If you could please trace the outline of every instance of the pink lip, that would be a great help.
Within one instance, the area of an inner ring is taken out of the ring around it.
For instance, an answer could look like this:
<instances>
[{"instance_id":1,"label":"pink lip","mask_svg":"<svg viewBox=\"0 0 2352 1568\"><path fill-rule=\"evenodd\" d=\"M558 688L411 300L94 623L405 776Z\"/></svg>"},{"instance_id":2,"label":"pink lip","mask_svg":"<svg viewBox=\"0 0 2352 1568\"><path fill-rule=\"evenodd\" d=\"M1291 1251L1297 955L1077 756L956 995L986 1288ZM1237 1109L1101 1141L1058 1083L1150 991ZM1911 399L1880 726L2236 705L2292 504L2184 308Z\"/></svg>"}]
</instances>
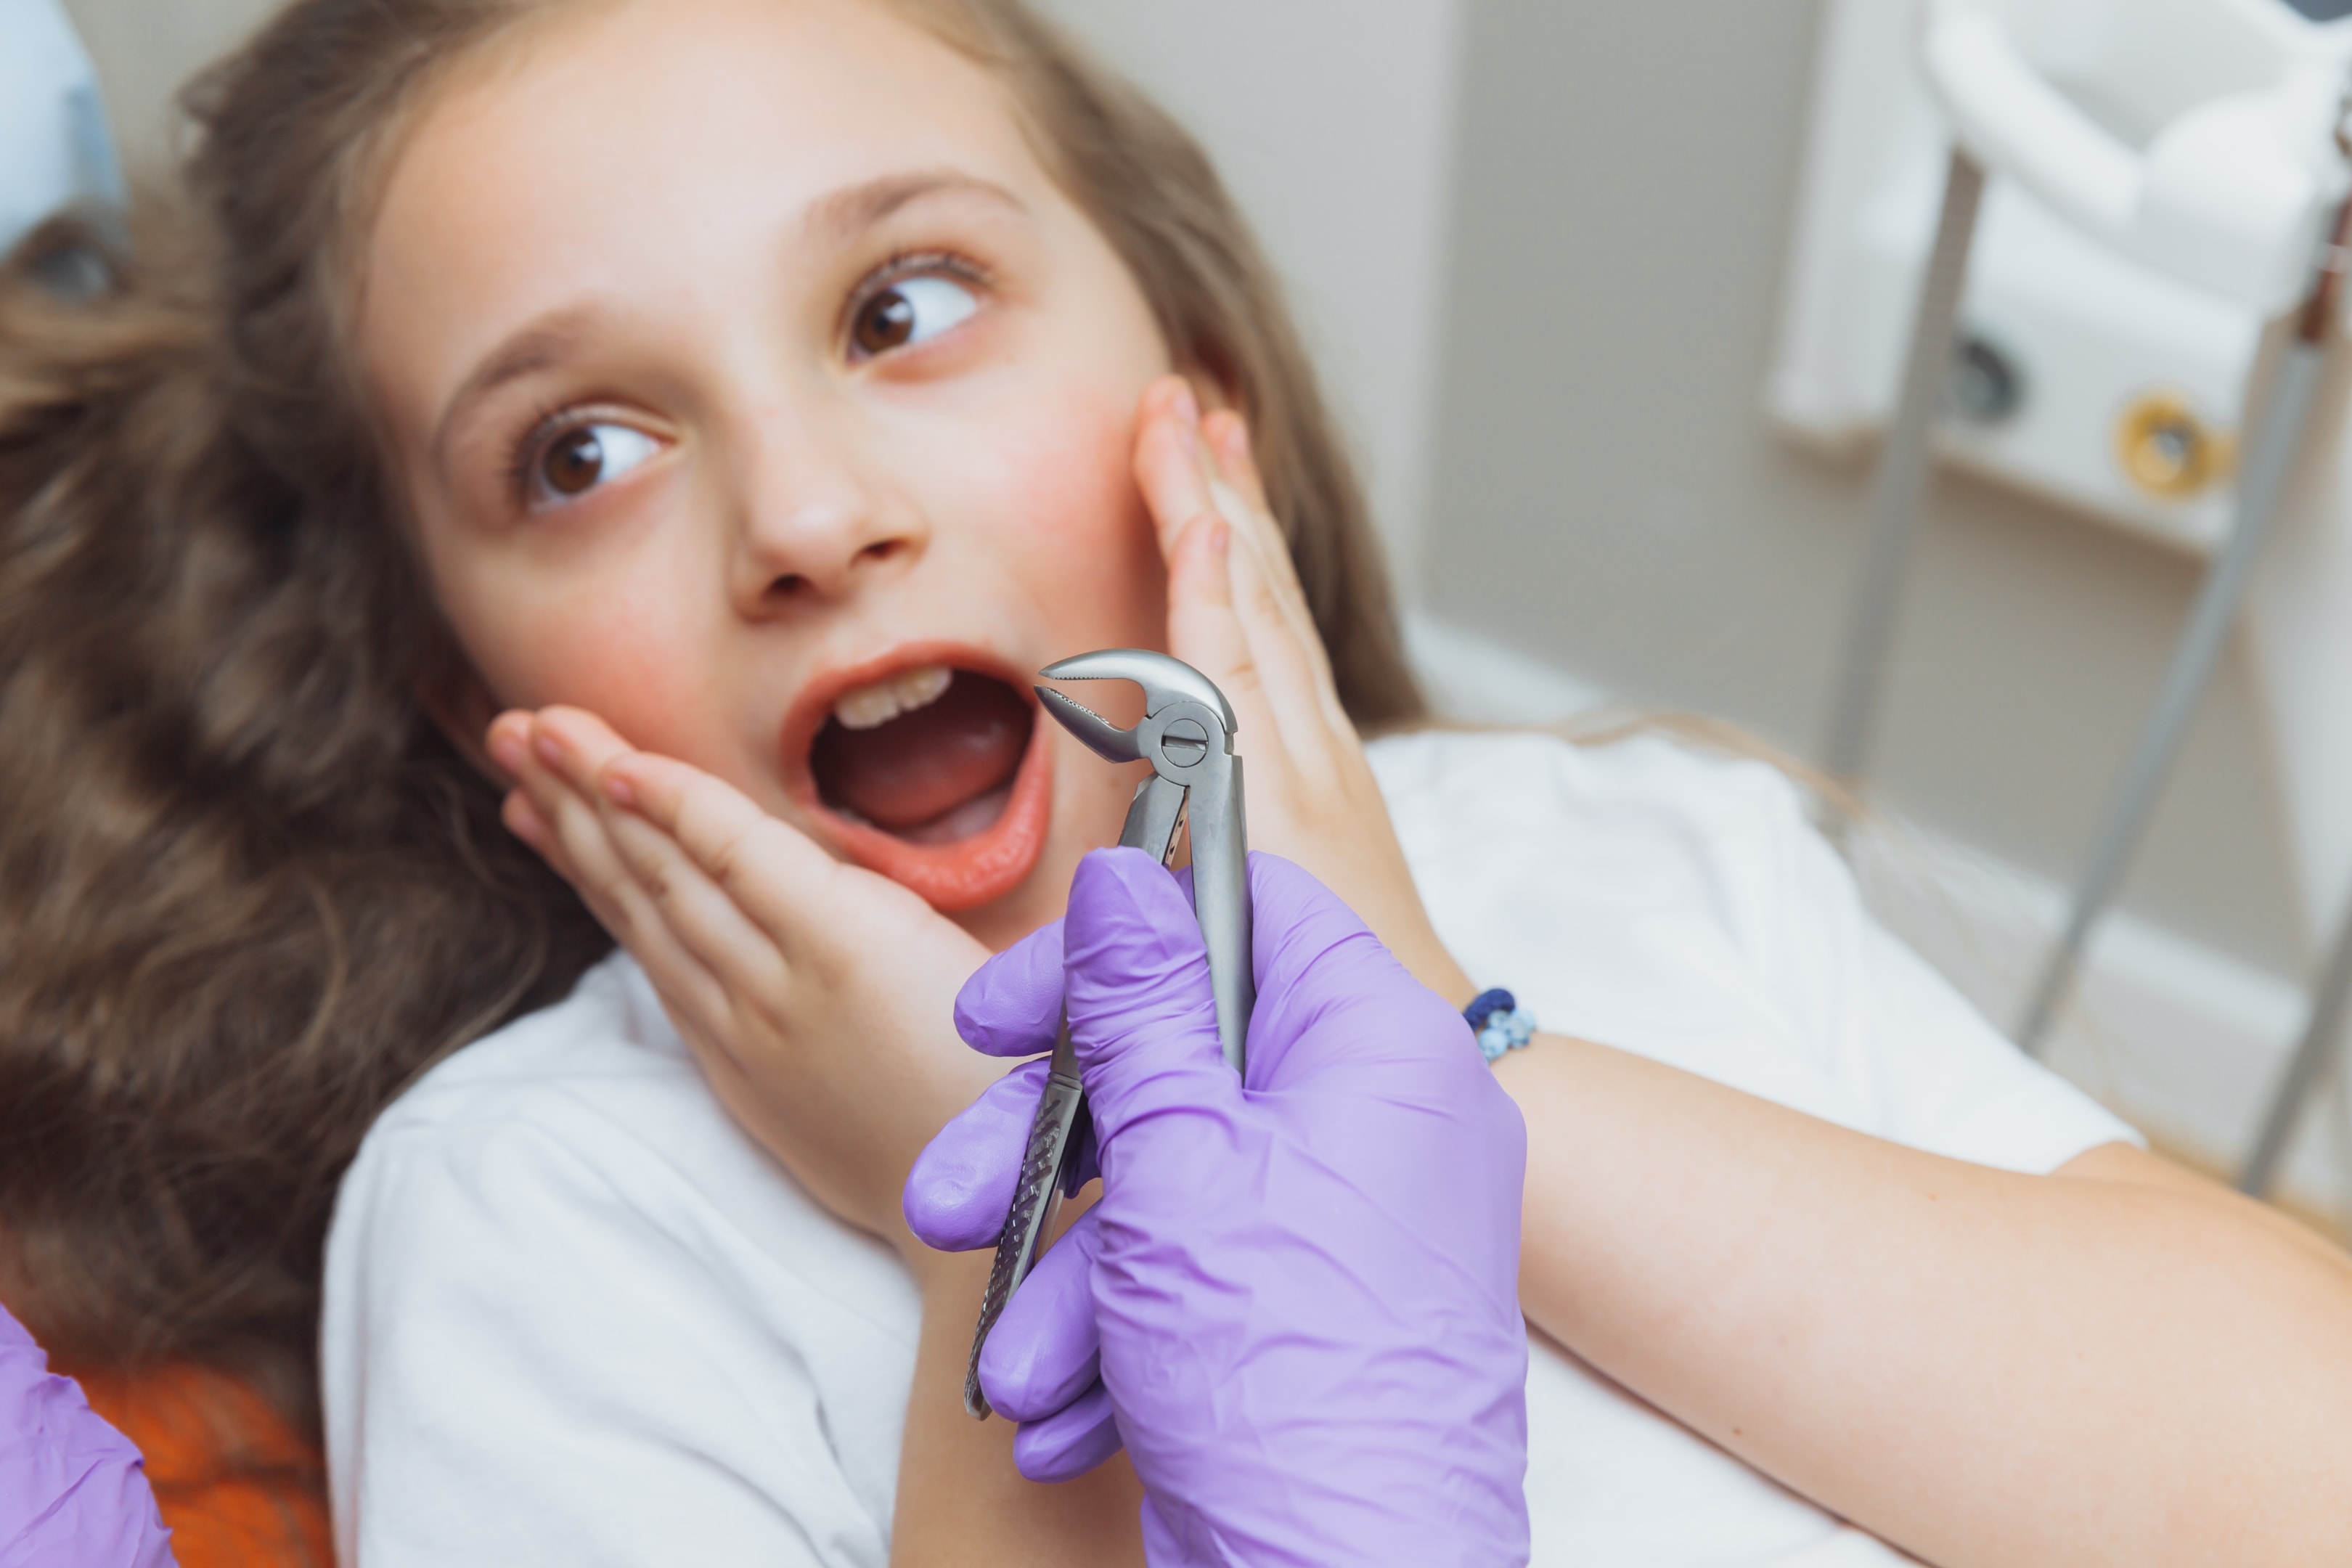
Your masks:
<instances>
[{"instance_id":1,"label":"pink lip","mask_svg":"<svg viewBox=\"0 0 2352 1568\"><path fill-rule=\"evenodd\" d=\"M836 849L850 860L910 889L944 913L982 906L1009 893L1025 879L1043 853L1052 806L1052 748L1042 713L1038 714L1003 810L990 826L951 845L916 845L826 807L807 765L811 748L842 693L906 668L935 664L998 679L1027 697L1029 679L990 655L962 645L914 642L859 664L822 673L797 697L779 736L786 786Z\"/></svg>"}]
</instances>

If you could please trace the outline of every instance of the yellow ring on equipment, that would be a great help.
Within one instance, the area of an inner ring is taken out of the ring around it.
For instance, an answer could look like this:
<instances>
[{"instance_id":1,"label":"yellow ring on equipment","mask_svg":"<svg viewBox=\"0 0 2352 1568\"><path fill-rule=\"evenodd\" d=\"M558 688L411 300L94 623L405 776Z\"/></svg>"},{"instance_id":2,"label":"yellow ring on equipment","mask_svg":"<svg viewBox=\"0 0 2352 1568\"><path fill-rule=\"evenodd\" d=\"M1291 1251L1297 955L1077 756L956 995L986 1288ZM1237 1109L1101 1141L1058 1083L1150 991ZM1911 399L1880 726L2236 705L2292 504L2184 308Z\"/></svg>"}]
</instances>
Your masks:
<instances>
[{"instance_id":1,"label":"yellow ring on equipment","mask_svg":"<svg viewBox=\"0 0 2352 1568\"><path fill-rule=\"evenodd\" d=\"M2126 477L2139 491L2159 500L2179 501L2196 498L2229 476L2235 463L2233 438L2207 421L2186 395L2168 388L2143 393L2126 406L2116 426L2116 456Z\"/></svg>"}]
</instances>

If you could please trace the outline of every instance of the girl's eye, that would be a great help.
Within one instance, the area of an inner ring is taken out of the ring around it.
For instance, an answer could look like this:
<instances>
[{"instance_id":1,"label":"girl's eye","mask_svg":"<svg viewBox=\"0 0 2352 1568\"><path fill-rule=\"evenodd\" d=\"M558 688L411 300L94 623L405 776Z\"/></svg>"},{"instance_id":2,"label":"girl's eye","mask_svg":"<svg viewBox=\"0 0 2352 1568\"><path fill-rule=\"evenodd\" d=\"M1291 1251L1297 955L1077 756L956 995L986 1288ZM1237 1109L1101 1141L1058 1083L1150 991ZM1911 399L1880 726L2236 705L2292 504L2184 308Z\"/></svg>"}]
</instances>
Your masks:
<instances>
[{"instance_id":1,"label":"girl's eye","mask_svg":"<svg viewBox=\"0 0 2352 1568\"><path fill-rule=\"evenodd\" d=\"M873 356L925 341L957 325L977 311L978 300L966 287L940 276L918 276L902 279L872 296L859 310L852 326L852 339L860 354Z\"/></svg>"},{"instance_id":2,"label":"girl's eye","mask_svg":"<svg viewBox=\"0 0 2352 1568\"><path fill-rule=\"evenodd\" d=\"M531 500L541 504L561 504L634 469L657 451L656 439L626 425L598 423L577 426L559 437L543 450L531 472Z\"/></svg>"}]
</instances>

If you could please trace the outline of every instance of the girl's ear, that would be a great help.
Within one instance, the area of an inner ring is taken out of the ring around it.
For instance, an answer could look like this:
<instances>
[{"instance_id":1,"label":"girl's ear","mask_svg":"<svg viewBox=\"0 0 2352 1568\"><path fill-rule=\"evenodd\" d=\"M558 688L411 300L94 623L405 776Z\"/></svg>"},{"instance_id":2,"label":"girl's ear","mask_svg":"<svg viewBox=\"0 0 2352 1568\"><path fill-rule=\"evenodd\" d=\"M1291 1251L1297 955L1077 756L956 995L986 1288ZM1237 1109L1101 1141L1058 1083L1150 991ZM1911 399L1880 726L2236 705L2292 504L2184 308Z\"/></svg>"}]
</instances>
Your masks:
<instances>
[{"instance_id":1,"label":"girl's ear","mask_svg":"<svg viewBox=\"0 0 2352 1568\"><path fill-rule=\"evenodd\" d=\"M512 783L487 752L487 730L501 710L467 661L451 658L436 675L419 682L418 694L426 713L447 740L478 773L503 789Z\"/></svg>"}]
</instances>

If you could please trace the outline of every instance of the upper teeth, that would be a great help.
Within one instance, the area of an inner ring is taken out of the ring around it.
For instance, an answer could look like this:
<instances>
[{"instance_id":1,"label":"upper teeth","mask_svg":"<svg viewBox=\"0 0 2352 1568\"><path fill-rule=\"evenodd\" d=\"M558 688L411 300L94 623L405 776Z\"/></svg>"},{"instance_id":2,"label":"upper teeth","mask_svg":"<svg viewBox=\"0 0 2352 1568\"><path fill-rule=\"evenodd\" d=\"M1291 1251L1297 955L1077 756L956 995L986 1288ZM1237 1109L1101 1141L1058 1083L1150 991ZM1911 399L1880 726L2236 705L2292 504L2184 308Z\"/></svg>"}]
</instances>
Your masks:
<instances>
[{"instance_id":1,"label":"upper teeth","mask_svg":"<svg viewBox=\"0 0 2352 1568\"><path fill-rule=\"evenodd\" d=\"M952 681L952 673L947 667L933 665L907 669L842 694L832 709L835 719L846 729L860 730L877 728L904 712L923 707L942 696Z\"/></svg>"}]
</instances>

